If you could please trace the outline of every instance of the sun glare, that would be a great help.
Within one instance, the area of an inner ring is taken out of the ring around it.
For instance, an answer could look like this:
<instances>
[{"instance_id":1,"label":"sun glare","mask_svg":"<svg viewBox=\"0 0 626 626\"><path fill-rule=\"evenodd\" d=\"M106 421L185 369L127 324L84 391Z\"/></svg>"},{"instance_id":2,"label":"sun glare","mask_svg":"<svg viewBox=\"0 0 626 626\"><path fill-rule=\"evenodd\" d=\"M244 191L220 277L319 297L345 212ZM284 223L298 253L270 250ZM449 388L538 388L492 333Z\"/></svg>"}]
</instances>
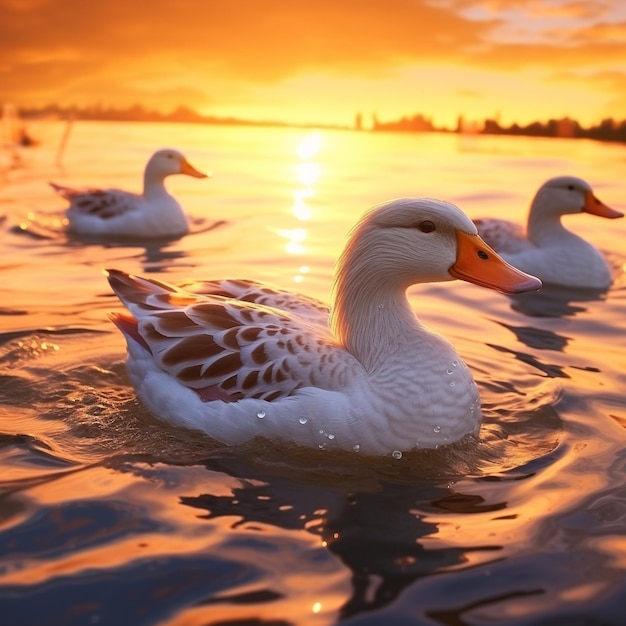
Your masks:
<instances>
[{"instance_id":1,"label":"sun glare","mask_svg":"<svg viewBox=\"0 0 626 626\"><path fill-rule=\"evenodd\" d=\"M298 222L305 222L311 219L313 212L309 202L315 195L315 187L321 175L322 170L318 161L315 160L322 145L321 136L318 131L311 131L301 138L294 149L297 160L293 167L293 171L295 175L295 186L292 193L293 201L291 208L291 212ZM304 255L307 250L305 243L308 235L307 229L302 226L291 228L281 229L277 231L280 236L287 240L284 250L291 255ZM293 276L294 282L299 283L303 282L309 270L309 266L300 266L298 270Z\"/></svg>"},{"instance_id":2,"label":"sun glare","mask_svg":"<svg viewBox=\"0 0 626 626\"><path fill-rule=\"evenodd\" d=\"M302 221L310 220L312 212L306 201L314 195L313 190L309 188L297 189L293 191L293 213L295 217Z\"/></svg>"},{"instance_id":3,"label":"sun glare","mask_svg":"<svg viewBox=\"0 0 626 626\"><path fill-rule=\"evenodd\" d=\"M312 131L301 140L297 148L296 153L303 161L309 161L318 154L321 146L321 137L319 131Z\"/></svg>"},{"instance_id":4,"label":"sun glare","mask_svg":"<svg viewBox=\"0 0 626 626\"><path fill-rule=\"evenodd\" d=\"M286 253L297 255L302 254L306 251L306 247L303 244L307 236L307 231L303 228L297 228L295 229L283 229L278 231L279 235L288 240L285 246Z\"/></svg>"},{"instance_id":5,"label":"sun glare","mask_svg":"<svg viewBox=\"0 0 626 626\"><path fill-rule=\"evenodd\" d=\"M300 163L294 166L298 181L302 184L309 187L315 184L319 178L320 174L320 165L316 162L303 162L305 163Z\"/></svg>"}]
</instances>

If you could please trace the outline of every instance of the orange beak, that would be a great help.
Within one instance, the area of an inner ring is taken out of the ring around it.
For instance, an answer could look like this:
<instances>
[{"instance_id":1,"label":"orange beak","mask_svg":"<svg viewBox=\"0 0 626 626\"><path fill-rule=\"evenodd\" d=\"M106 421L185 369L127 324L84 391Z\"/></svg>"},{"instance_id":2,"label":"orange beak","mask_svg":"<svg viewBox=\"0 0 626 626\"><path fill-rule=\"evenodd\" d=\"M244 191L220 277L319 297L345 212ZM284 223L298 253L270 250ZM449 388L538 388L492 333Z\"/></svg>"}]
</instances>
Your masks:
<instances>
[{"instance_id":1,"label":"orange beak","mask_svg":"<svg viewBox=\"0 0 626 626\"><path fill-rule=\"evenodd\" d=\"M582 211L584 212L602 217L612 219L622 217L624 214L609 207L596 198L592 192L588 191L586 194L586 200Z\"/></svg>"},{"instance_id":2,"label":"orange beak","mask_svg":"<svg viewBox=\"0 0 626 626\"><path fill-rule=\"evenodd\" d=\"M208 177L208 175L197 170L184 158L181 162L181 168L180 173L183 174L198 178L204 178Z\"/></svg>"},{"instance_id":3,"label":"orange beak","mask_svg":"<svg viewBox=\"0 0 626 626\"><path fill-rule=\"evenodd\" d=\"M478 236L457 230L456 234L457 242L457 257L455 262L448 270L453 277L485 287L491 288L506 294L515 294L538 290L543 286L540 280L513 267L505 261Z\"/></svg>"}]
</instances>

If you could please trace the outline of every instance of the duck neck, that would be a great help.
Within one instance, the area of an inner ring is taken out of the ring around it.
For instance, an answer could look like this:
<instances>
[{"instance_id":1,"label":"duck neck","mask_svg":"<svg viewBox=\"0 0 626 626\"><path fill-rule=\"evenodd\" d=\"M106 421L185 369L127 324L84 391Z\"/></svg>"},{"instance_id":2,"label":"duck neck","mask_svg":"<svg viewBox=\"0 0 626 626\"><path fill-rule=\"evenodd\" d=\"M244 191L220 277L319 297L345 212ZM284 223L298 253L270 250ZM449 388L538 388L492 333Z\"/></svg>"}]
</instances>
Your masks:
<instances>
[{"instance_id":1,"label":"duck neck","mask_svg":"<svg viewBox=\"0 0 626 626\"><path fill-rule=\"evenodd\" d=\"M149 200L155 199L165 195L169 195L165 187L164 182L165 177L160 174L156 174L148 169L144 172L144 178L143 197Z\"/></svg>"},{"instance_id":2,"label":"duck neck","mask_svg":"<svg viewBox=\"0 0 626 626\"><path fill-rule=\"evenodd\" d=\"M530 241L537 245L559 238L570 235L570 231L564 228L561 222L561 215L556 213L549 213L531 209L528 219L527 228L527 236Z\"/></svg>"},{"instance_id":3,"label":"duck neck","mask_svg":"<svg viewBox=\"0 0 626 626\"><path fill-rule=\"evenodd\" d=\"M378 272L360 259L357 255L345 254L335 279L333 304L330 318L331 328L337 340L370 372L374 371L380 363L414 340L421 326L409 304L405 293L408 286L399 281L390 280L389 272Z\"/></svg>"}]
</instances>

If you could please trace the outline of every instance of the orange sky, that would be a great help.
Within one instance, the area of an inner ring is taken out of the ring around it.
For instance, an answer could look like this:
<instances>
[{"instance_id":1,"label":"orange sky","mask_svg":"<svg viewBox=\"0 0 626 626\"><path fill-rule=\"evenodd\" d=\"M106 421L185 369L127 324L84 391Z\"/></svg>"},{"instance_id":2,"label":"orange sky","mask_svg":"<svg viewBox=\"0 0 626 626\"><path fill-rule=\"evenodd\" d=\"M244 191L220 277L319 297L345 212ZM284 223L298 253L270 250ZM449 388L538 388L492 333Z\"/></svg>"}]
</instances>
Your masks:
<instances>
[{"instance_id":1,"label":"orange sky","mask_svg":"<svg viewBox=\"0 0 626 626\"><path fill-rule=\"evenodd\" d=\"M373 112L383 121L418 112L432 116L437 124L453 125L459 113L478 118L498 116L504 124L569 115L588 125L607 117L626 118L626 3L622 0L283 0L80 0L0 0L0 103L9 101L19 106L97 104L123 106L138 104L168 112L182 103L206 114L303 122L351 124L359 110L367 121Z\"/></svg>"}]
</instances>

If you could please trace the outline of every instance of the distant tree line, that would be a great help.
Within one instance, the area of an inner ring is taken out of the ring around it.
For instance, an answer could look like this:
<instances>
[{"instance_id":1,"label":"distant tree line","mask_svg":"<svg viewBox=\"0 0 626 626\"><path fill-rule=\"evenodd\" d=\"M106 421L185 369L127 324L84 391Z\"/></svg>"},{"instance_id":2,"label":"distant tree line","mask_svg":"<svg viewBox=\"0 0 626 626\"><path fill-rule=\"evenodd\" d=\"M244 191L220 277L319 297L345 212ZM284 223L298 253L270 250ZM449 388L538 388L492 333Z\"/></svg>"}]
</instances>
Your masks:
<instances>
[{"instance_id":1,"label":"distant tree line","mask_svg":"<svg viewBox=\"0 0 626 626\"><path fill-rule=\"evenodd\" d=\"M271 124L275 126L275 122L251 121L231 117L206 116L198 113L189 107L181 106L167 113L156 110L147 109L140 105L135 105L125 108L98 105L81 107L77 106L64 107L56 104L52 104L38 108L32 108L24 107L20 108L21 115L24 119L46 117L54 117L66 119L70 118L97 121L126 121L195 123L248 124L260 125Z\"/></svg>"},{"instance_id":2,"label":"distant tree line","mask_svg":"<svg viewBox=\"0 0 626 626\"><path fill-rule=\"evenodd\" d=\"M501 125L497 119L486 119L482 122L468 122L460 115L455 129L437 127L430 118L421 114L415 114L392 121L382 122L374 115L371 131L427 132L449 132L494 135L517 135L521 136L586 138L604 141L626 142L626 120L619 121L609 118L589 127L583 127L575 120L569 118L551 119L545 122L536 121L526 125L514 123L508 126ZM20 113L24 119L40 117L54 117L101 121L129 121L198 123L267 126L289 126L285 122L250 120L232 117L224 117L201 115L189 107L181 106L168 113L147 109L140 105L123 108L98 105L82 107L72 106L66 108L54 104L39 108L21 108ZM357 114L354 128L363 129L361 114ZM322 125L328 128L348 128L340 125ZM320 124L302 124L301 127L320 127Z\"/></svg>"},{"instance_id":3,"label":"distant tree line","mask_svg":"<svg viewBox=\"0 0 626 626\"><path fill-rule=\"evenodd\" d=\"M569 118L551 119L546 122L535 121L527 125L521 125L515 122L509 126L504 126L494 119L487 119L482 122L467 122L463 117L459 115L456 128L452 130L447 128L434 126L432 119L420 114L416 114L412 116L405 116L397 120L388 122L380 122L374 115L373 126L374 131L450 132L492 135L516 135L521 136L586 138L604 141L626 142L626 120L618 121L611 118L606 118L596 125L588 127L583 127L575 120Z\"/></svg>"},{"instance_id":4,"label":"distant tree line","mask_svg":"<svg viewBox=\"0 0 626 626\"><path fill-rule=\"evenodd\" d=\"M485 120L484 126L481 132L485 134L495 134L518 135L552 137L562 137L585 138L606 141L626 142L626 120L618 121L611 118L606 118L596 125L584 128L577 121L567 118L557 120L551 119L544 123L536 121L524 126L515 123L507 127L502 127L496 120Z\"/></svg>"},{"instance_id":5,"label":"distant tree line","mask_svg":"<svg viewBox=\"0 0 626 626\"><path fill-rule=\"evenodd\" d=\"M262 126L288 126L288 124L280 121L252 120L233 117L226 117L203 115L186 106L180 106L168 113L164 113L157 110L147 109L140 105L135 105L125 108L98 105L81 107L75 106L64 107L54 104L38 108L32 108L24 107L20 108L20 114L25 119L48 117L54 117L64 119L74 119L96 121L163 122L193 123ZM316 124L302 124L306 127L320 126Z\"/></svg>"}]
</instances>

